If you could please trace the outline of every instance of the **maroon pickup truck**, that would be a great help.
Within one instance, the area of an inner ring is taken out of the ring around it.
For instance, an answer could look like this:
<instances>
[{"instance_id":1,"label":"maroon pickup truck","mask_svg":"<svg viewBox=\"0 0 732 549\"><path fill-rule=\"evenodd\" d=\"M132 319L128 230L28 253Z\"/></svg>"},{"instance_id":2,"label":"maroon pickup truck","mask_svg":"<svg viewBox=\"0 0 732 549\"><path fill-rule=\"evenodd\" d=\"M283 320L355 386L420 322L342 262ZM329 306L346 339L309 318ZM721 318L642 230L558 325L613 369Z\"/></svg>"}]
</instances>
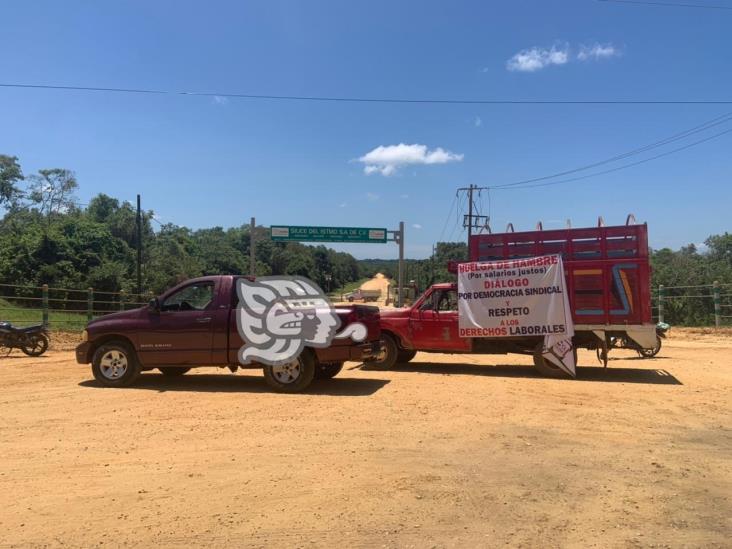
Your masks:
<instances>
[{"instance_id":1,"label":"maroon pickup truck","mask_svg":"<svg viewBox=\"0 0 732 549\"><path fill-rule=\"evenodd\" d=\"M237 353L244 344L237 329L236 310L238 303L236 281L241 276L221 275L196 278L182 283L154 299L145 307L107 315L89 322L83 335L83 343L76 348L77 363L91 364L94 377L105 386L127 386L133 383L141 371L156 369L168 376L181 376L194 367L209 366L227 367L233 371L239 368L263 368L266 381L277 390L291 392L302 391L316 378L331 378L341 370L344 361L362 361L374 358L380 351L379 309L372 306L356 305L340 306L335 309L343 328L356 321L367 326L367 336L362 342L354 342L349 338L334 339L328 348L306 348L292 363L281 366L254 364L243 366L238 362Z\"/></svg>"}]
</instances>

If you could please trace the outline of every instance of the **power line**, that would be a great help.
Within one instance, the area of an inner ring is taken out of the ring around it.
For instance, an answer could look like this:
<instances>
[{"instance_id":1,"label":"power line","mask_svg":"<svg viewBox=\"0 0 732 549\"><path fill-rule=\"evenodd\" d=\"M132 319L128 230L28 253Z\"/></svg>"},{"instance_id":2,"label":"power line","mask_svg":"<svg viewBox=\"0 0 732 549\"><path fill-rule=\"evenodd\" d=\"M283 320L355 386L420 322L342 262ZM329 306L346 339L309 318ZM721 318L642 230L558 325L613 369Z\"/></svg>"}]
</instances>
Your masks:
<instances>
[{"instance_id":1,"label":"power line","mask_svg":"<svg viewBox=\"0 0 732 549\"><path fill-rule=\"evenodd\" d=\"M732 100L541 100L477 99L440 99L418 98L414 99L378 97L318 96L252 94L221 92L201 92L131 88L116 88L81 86L71 86L13 83L0 83L0 87L9 88L78 91L101 92L136 94L167 95L174 95L208 97L219 97L261 100L328 102L357 103L431 104L492 105L717 105L732 104Z\"/></svg>"},{"instance_id":2,"label":"power line","mask_svg":"<svg viewBox=\"0 0 732 549\"><path fill-rule=\"evenodd\" d=\"M702 124L683 131L666 138L607 159L573 169L545 176L517 181L492 187L497 188L516 186L545 180L563 176L582 171L627 158L685 138L689 136L709 129L722 124L732 121L732 113L727 113Z\"/></svg>"},{"instance_id":3,"label":"power line","mask_svg":"<svg viewBox=\"0 0 732 549\"><path fill-rule=\"evenodd\" d=\"M451 205L442 230L439 237L438 242L442 241L442 237L443 237L449 222L452 213L453 207L455 207L457 199L457 194L456 194Z\"/></svg>"},{"instance_id":4,"label":"power line","mask_svg":"<svg viewBox=\"0 0 732 549\"><path fill-rule=\"evenodd\" d=\"M703 4L692 4L669 2L641 1L643 0L597 0L603 2L621 3L625 4L646 5L668 7L677 7L690 8L707 9L728 10L732 10L732 7L726 6Z\"/></svg>"},{"instance_id":5,"label":"power line","mask_svg":"<svg viewBox=\"0 0 732 549\"><path fill-rule=\"evenodd\" d=\"M732 128L724 131L675 149L641 160L614 168L582 176L557 181L521 186L512 187L496 186L490 187L493 189L522 189L549 186L581 180L618 171L645 163L692 147L722 136L731 133Z\"/></svg>"}]
</instances>

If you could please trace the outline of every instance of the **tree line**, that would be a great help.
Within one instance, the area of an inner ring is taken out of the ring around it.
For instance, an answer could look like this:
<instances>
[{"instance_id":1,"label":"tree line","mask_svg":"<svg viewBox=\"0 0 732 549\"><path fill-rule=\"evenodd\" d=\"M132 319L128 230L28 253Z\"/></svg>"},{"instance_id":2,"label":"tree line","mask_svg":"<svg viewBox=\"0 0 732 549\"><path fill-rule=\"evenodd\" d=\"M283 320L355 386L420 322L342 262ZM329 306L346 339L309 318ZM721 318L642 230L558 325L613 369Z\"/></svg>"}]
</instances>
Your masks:
<instances>
[{"instance_id":1,"label":"tree line","mask_svg":"<svg viewBox=\"0 0 732 549\"><path fill-rule=\"evenodd\" d=\"M0 283L78 289L91 287L99 291L136 293L136 208L130 203L102 194L96 196L86 205L80 205L75 195L79 185L73 172L63 169L42 170L26 177L16 157L0 155L0 205L5 212L0 222ZM192 229L168 223L153 227L155 213L148 209L141 214L142 265L143 291L158 293L188 278L211 274L247 274L250 268L250 227ZM271 242L267 228L255 227L256 273L261 276L282 274L306 276L328 290L359 279L361 275L356 259L349 254L332 250L322 246L307 246L297 243Z\"/></svg>"}]
</instances>

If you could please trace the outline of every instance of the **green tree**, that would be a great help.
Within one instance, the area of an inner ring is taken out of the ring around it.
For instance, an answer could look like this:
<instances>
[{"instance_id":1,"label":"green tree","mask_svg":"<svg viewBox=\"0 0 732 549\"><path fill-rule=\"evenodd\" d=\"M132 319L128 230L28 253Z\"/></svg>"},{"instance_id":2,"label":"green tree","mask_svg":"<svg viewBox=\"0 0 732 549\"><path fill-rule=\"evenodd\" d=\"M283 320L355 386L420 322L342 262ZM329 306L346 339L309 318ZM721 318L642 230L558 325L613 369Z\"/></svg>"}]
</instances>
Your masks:
<instances>
[{"instance_id":1,"label":"green tree","mask_svg":"<svg viewBox=\"0 0 732 549\"><path fill-rule=\"evenodd\" d=\"M18 183L24 179L17 157L14 156L0 155L0 206L10 202L19 194Z\"/></svg>"}]
</instances>

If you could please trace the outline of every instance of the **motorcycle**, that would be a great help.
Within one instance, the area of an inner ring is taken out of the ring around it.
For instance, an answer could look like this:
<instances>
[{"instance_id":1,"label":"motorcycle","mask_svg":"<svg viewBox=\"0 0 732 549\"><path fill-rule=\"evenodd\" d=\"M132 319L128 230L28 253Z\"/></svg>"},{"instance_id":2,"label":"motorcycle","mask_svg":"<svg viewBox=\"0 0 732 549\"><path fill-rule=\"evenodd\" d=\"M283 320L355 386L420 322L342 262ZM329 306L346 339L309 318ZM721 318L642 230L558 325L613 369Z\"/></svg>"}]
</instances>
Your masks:
<instances>
[{"instance_id":1,"label":"motorcycle","mask_svg":"<svg viewBox=\"0 0 732 549\"><path fill-rule=\"evenodd\" d=\"M662 346L662 339L667 337L666 333L670 330L670 325L666 323L660 322L656 324L656 343L654 347L650 348L642 348L633 340L625 336L619 337L612 337L608 338L607 352L609 353L610 349L617 348L631 349L636 351L641 358L651 358L657 355ZM597 356L599 361L603 363L603 349L597 348Z\"/></svg>"},{"instance_id":2,"label":"motorcycle","mask_svg":"<svg viewBox=\"0 0 732 549\"><path fill-rule=\"evenodd\" d=\"M42 325L38 325L26 327L15 327L9 322L3 322L0 322L0 356L7 356L15 348L19 349L27 355L35 357L43 355L48 348L49 344L48 336L45 329Z\"/></svg>"}]
</instances>

